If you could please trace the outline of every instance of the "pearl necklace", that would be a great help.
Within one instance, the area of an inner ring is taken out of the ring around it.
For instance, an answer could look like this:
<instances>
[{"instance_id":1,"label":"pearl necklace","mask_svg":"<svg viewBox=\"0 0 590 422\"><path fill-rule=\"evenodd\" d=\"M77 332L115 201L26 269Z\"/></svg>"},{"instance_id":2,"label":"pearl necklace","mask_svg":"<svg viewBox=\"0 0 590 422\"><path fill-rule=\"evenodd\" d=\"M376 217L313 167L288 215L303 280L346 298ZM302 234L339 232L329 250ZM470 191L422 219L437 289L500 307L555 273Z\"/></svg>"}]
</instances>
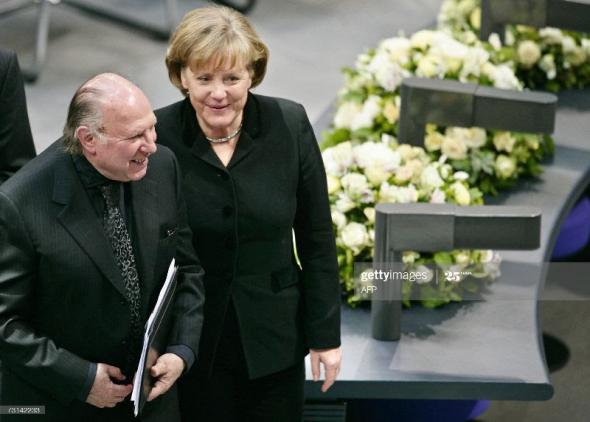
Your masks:
<instances>
[{"instance_id":1,"label":"pearl necklace","mask_svg":"<svg viewBox=\"0 0 590 422\"><path fill-rule=\"evenodd\" d=\"M212 138L205 136L206 139L211 143L217 144L222 143L228 142L230 140L234 138L240 134L242 128L242 124L240 124L240 125L237 129L237 130L227 136L219 138Z\"/></svg>"}]
</instances>

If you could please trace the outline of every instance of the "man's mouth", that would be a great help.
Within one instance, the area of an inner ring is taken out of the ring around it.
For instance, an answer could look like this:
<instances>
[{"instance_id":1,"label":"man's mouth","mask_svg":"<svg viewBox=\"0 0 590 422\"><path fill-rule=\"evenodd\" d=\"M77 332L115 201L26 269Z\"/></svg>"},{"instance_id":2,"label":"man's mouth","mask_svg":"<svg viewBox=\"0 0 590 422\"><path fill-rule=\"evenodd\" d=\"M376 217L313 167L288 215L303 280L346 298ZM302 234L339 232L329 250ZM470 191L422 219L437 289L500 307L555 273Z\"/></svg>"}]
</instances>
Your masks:
<instances>
[{"instance_id":1,"label":"man's mouth","mask_svg":"<svg viewBox=\"0 0 590 422\"><path fill-rule=\"evenodd\" d=\"M142 165L146 162L147 158L143 158L145 159L138 159L130 160L137 165Z\"/></svg>"}]
</instances>

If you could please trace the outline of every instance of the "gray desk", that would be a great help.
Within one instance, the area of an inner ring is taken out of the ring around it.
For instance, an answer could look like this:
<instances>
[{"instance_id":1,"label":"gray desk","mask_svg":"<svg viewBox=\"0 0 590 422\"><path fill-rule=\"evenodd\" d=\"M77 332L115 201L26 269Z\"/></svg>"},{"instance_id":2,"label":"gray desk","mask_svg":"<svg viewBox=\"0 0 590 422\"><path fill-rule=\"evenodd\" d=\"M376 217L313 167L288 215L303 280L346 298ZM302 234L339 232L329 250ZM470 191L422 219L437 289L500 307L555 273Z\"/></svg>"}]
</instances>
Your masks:
<instances>
[{"instance_id":1,"label":"gray desk","mask_svg":"<svg viewBox=\"0 0 590 422\"><path fill-rule=\"evenodd\" d=\"M526 205L538 207L543 210L542 222L541 247L534 251L503 251L502 277L482 295L482 300L450 305L438 310L430 310L417 307L404 311L402 322L402 338L396 342L383 342L372 339L370 333L370 312L366 309L342 309L343 366L338 381L327 394L321 394L318 384L306 381L306 395L307 399L376 398L534 400L548 400L553 394L544 359L538 315L538 295L543 289L545 275L538 263L549 260L561 224L590 180L590 90L561 94L555 136L557 146L553 160L545 165L545 172L538 179L524 180L515 188L495 198L487 198L486 204Z\"/></svg>"}]
</instances>

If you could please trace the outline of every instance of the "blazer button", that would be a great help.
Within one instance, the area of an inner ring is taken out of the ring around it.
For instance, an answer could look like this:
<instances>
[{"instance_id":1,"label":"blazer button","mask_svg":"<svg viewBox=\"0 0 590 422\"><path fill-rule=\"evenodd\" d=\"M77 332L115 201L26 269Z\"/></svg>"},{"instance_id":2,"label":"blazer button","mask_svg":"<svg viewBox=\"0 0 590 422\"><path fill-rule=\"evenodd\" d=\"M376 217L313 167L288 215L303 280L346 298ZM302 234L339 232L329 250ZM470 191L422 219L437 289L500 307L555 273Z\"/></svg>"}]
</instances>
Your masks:
<instances>
[{"instance_id":1,"label":"blazer button","mask_svg":"<svg viewBox=\"0 0 590 422\"><path fill-rule=\"evenodd\" d=\"M127 301L123 299L121 301L120 299L120 304L123 306L127 306Z\"/></svg>"},{"instance_id":2,"label":"blazer button","mask_svg":"<svg viewBox=\"0 0 590 422\"><path fill-rule=\"evenodd\" d=\"M231 206L226 206L222 208L222 213L224 217L228 217L232 215L234 211L234 208Z\"/></svg>"},{"instance_id":3,"label":"blazer button","mask_svg":"<svg viewBox=\"0 0 590 422\"><path fill-rule=\"evenodd\" d=\"M229 179L229 177L227 173L222 171L218 171L217 174L218 177L225 181Z\"/></svg>"},{"instance_id":4,"label":"blazer button","mask_svg":"<svg viewBox=\"0 0 590 422\"><path fill-rule=\"evenodd\" d=\"M228 238L227 240L226 238L225 244L226 248L230 250L234 250L236 247L236 243L234 239L232 238Z\"/></svg>"},{"instance_id":5,"label":"blazer button","mask_svg":"<svg viewBox=\"0 0 590 422\"><path fill-rule=\"evenodd\" d=\"M127 341L126 340L122 340L121 343L122 346L126 346L127 345Z\"/></svg>"}]
</instances>

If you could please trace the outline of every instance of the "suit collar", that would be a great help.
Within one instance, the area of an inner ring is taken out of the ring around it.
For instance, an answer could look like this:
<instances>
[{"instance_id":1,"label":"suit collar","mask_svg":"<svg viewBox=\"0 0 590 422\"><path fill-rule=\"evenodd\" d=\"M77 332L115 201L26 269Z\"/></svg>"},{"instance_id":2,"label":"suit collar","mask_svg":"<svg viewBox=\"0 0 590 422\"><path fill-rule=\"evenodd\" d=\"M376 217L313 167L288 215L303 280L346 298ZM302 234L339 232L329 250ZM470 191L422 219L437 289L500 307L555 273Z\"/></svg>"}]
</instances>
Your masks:
<instances>
[{"instance_id":1,"label":"suit collar","mask_svg":"<svg viewBox=\"0 0 590 422\"><path fill-rule=\"evenodd\" d=\"M57 217L58 221L70 234L103 274L120 293L125 297L125 288L123 279L115 261L110 244L107 239L102 225L102 221L96 214L86 192L74 167L72 157L63 152L59 158L60 162L56 167L53 197L54 202L65 205Z\"/></svg>"},{"instance_id":2,"label":"suit collar","mask_svg":"<svg viewBox=\"0 0 590 422\"><path fill-rule=\"evenodd\" d=\"M184 100L183 109L183 138L187 146L195 156L215 167L225 171L226 169L217 156L206 139L200 127L196 118L195 111L188 98ZM244 113L242 131L234 153L229 163L227 168L230 169L236 165L252 151L256 146L260 132L260 115L258 102L253 94L249 93L247 101L244 109Z\"/></svg>"}]
</instances>

